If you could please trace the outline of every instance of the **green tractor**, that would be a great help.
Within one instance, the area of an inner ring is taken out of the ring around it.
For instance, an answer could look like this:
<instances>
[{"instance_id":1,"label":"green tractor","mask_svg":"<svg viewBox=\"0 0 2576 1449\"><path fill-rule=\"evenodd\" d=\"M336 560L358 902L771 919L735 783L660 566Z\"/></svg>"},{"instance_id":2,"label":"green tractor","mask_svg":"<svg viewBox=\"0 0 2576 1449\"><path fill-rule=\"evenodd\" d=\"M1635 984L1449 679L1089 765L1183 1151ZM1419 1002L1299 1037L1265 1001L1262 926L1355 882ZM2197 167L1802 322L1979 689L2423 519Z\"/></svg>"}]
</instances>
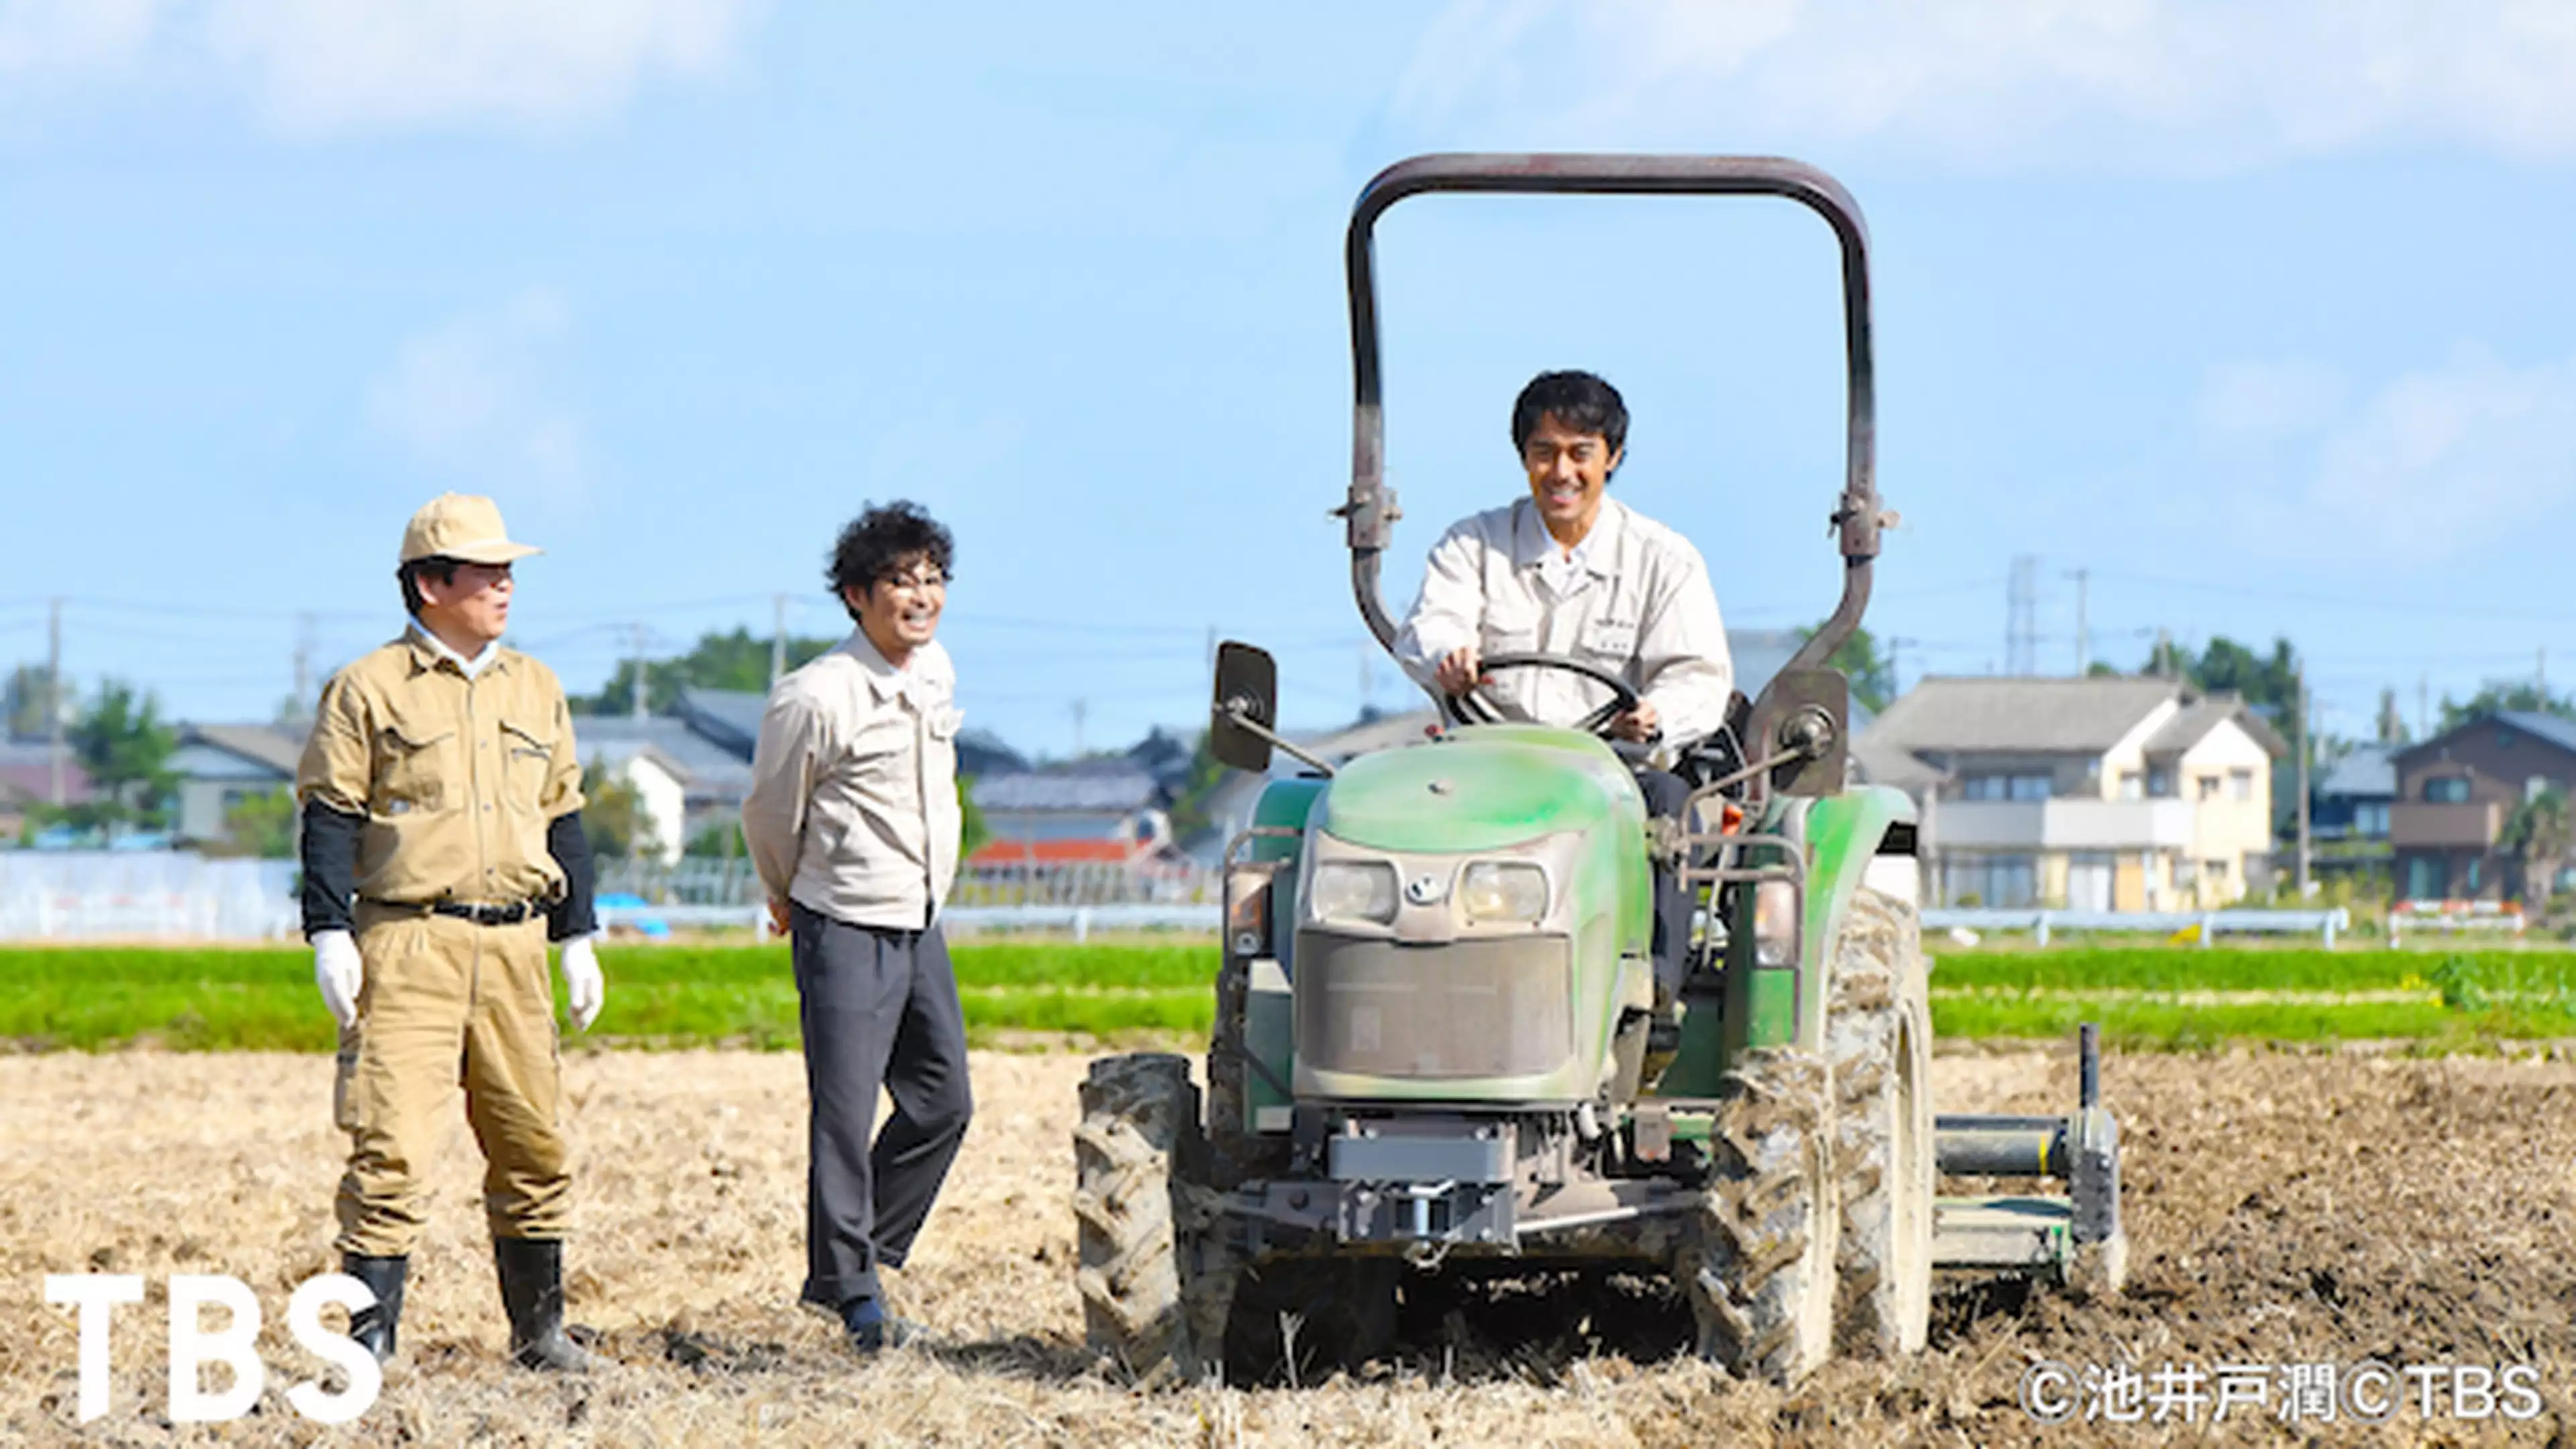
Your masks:
<instances>
[{"instance_id":1,"label":"green tractor","mask_svg":"<svg viewBox=\"0 0 2576 1449\"><path fill-rule=\"evenodd\" d=\"M1827 662L1863 618L1883 519L1874 480L1866 236L1855 202L1823 172L1774 159L1600 156L1429 156L1392 166L1360 194L1347 245L1356 380L1355 471L1344 507L1358 606L1381 644L1396 636L1377 581L1398 509L1384 484L1372 229L1388 206L1420 192L1767 194L1800 202L1827 220L1842 246L1849 380L1848 474L1832 521L1844 563L1840 604L1789 664L1681 767L1696 786L1682 826L1650 820L1627 758L1596 730L1636 700L1626 681L1561 656L1495 656L1488 668L1572 668L1609 688L1613 703L1580 728L1496 722L1472 700L1450 702L1455 725L1422 743L1327 763L1277 734L1273 661L1241 643L1221 648L1210 741L1227 765L1263 773L1278 749L1312 768L1268 783L1226 858L1222 957L1203 1095L1186 1057L1145 1052L1095 1061L1081 1090L1076 1206L1088 1341L1143 1377L1261 1376L1311 1355L1354 1362L1386 1349L1411 1274L1597 1267L1667 1275L1692 1307L1699 1353L1748 1378L1793 1383L1836 1353L1897 1356L1925 1343L1935 1268L2028 1272L2115 1292L2122 1266L2115 1128L2099 1104L2093 1032L2083 1034L2083 1103L2072 1118L1934 1118L1925 961L1918 938L1915 808L1899 791L1846 785L1848 684ZM1649 952L1652 874L1659 860L1693 891L1697 923L1678 1003L1658 1011ZM2071 1180L2071 1195L1935 1199L1940 1174Z\"/></svg>"}]
</instances>

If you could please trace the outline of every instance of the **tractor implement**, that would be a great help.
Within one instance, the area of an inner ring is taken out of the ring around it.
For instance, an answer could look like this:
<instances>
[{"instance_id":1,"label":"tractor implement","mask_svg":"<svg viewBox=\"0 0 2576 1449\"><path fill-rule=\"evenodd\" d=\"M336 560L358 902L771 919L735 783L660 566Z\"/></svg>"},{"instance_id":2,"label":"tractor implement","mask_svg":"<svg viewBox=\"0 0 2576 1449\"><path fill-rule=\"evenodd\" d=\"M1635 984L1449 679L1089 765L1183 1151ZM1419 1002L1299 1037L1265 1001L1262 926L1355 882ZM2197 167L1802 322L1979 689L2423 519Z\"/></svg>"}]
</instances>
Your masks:
<instances>
[{"instance_id":1,"label":"tractor implement","mask_svg":"<svg viewBox=\"0 0 2576 1449\"><path fill-rule=\"evenodd\" d=\"M1935 1158L1944 1177L2057 1179L2068 1184L2066 1195L2011 1194L1942 1197L1935 1202L1933 1263L1936 1268L2037 1273L2084 1292L2117 1292L2124 1278L2127 1242L2121 1216L2117 1123L2100 1103L2098 1026L2088 1022L2079 1029L2079 1109L2068 1117L1944 1114L1935 1118Z\"/></svg>"}]
</instances>

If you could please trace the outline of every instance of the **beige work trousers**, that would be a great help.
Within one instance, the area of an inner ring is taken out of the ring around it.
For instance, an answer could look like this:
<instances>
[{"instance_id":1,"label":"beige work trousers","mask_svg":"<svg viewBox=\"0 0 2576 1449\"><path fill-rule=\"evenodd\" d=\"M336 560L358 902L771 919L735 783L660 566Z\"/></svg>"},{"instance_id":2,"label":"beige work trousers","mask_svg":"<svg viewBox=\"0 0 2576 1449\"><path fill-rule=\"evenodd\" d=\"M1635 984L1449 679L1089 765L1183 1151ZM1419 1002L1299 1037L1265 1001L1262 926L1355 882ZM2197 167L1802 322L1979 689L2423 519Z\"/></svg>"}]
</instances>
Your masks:
<instances>
[{"instance_id":1,"label":"beige work trousers","mask_svg":"<svg viewBox=\"0 0 2576 1449\"><path fill-rule=\"evenodd\" d=\"M543 918L502 927L360 903L357 924L364 974L356 1024L341 1034L335 1089L336 1123L351 1136L351 1151L337 1197L340 1251L369 1256L408 1255L424 1223L421 1175L440 1138L439 1121L454 1089L462 1087L466 1114L486 1161L484 1203L493 1235L559 1240L567 1223L569 1172L559 1117L559 1058Z\"/></svg>"}]
</instances>

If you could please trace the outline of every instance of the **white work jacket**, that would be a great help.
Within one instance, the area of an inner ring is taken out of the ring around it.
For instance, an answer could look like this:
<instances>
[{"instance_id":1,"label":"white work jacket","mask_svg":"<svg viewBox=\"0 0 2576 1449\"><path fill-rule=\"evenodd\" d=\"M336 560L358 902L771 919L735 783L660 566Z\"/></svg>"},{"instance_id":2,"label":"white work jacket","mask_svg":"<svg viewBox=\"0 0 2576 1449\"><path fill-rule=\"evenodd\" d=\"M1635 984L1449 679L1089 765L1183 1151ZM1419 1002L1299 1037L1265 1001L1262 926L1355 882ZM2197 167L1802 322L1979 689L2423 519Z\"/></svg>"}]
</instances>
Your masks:
<instances>
[{"instance_id":1,"label":"white work jacket","mask_svg":"<svg viewBox=\"0 0 2576 1449\"><path fill-rule=\"evenodd\" d=\"M782 679L768 701L753 761L753 785L741 812L748 851L772 899L793 899L826 916L851 924L919 930L934 920L955 878L961 823L955 780L955 738L963 716L953 703L955 675L947 653L937 642L924 644L899 671L855 629L848 640Z\"/></svg>"},{"instance_id":2,"label":"white work jacket","mask_svg":"<svg viewBox=\"0 0 2576 1449\"><path fill-rule=\"evenodd\" d=\"M1435 671L1441 657L1472 643L1483 656L1536 652L1571 656L1622 676L1659 714L1665 756L1721 727L1733 690L1733 668L1722 620L1702 556L1686 538L1607 497L1593 528L1569 556L1548 533L1527 498L1459 521L1432 550L1422 590L1395 643L1399 664L1436 697ZM1496 671L1484 692L1509 717L1568 726L1611 698L1605 686L1563 670L1518 668Z\"/></svg>"}]
</instances>

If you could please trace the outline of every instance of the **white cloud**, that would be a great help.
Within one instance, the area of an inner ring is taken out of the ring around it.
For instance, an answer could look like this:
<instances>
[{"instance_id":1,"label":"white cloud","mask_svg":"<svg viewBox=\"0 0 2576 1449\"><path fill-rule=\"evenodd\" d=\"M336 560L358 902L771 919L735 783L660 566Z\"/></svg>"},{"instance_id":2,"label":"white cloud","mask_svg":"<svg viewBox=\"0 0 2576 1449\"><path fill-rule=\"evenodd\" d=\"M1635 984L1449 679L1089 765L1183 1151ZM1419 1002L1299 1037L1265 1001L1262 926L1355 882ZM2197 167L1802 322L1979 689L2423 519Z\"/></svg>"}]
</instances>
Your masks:
<instances>
[{"instance_id":1,"label":"white cloud","mask_svg":"<svg viewBox=\"0 0 2576 1449\"><path fill-rule=\"evenodd\" d=\"M2206 374L2198 404L2199 420L2212 432L2226 438L2257 439L2285 437L2312 431L2331 420L2346 392L2342 380L2330 370L2304 363L2238 362L2213 366Z\"/></svg>"},{"instance_id":2,"label":"white cloud","mask_svg":"<svg viewBox=\"0 0 2576 1449\"><path fill-rule=\"evenodd\" d=\"M2379 144L2455 144L2521 156L2576 156L2576 7L2563 0L2267 0L1973 0L1454 0L1422 36L1390 112L1395 127L1441 144L1749 150L1857 146L1983 168L2068 162L2189 170L2229 168Z\"/></svg>"},{"instance_id":3,"label":"white cloud","mask_svg":"<svg viewBox=\"0 0 2576 1449\"><path fill-rule=\"evenodd\" d=\"M500 307L460 317L405 342L369 396L369 422L433 468L486 481L511 480L539 485L558 495L578 491L586 473L582 432L577 418L547 397L543 383L550 354L568 326L568 313L560 298L545 290L530 290Z\"/></svg>"},{"instance_id":4,"label":"white cloud","mask_svg":"<svg viewBox=\"0 0 2576 1449\"><path fill-rule=\"evenodd\" d=\"M2403 375L2371 398L2356 418L2326 439L2310 497L2311 519L2336 522L2384 547L2392 558L2441 557L2496 538L2552 536L2576 497L2576 360L2518 368L2481 353L2469 353L2444 366Z\"/></svg>"},{"instance_id":5,"label":"white cloud","mask_svg":"<svg viewBox=\"0 0 2576 1449\"><path fill-rule=\"evenodd\" d=\"M290 134L489 125L557 127L615 112L649 77L702 78L725 67L756 0L0 0L0 75L60 87L142 74L162 81L210 73L220 87L244 93L269 124Z\"/></svg>"},{"instance_id":6,"label":"white cloud","mask_svg":"<svg viewBox=\"0 0 2576 1449\"><path fill-rule=\"evenodd\" d=\"M161 18L162 0L0 0L0 77L53 71L88 72L123 67L141 52Z\"/></svg>"}]
</instances>

